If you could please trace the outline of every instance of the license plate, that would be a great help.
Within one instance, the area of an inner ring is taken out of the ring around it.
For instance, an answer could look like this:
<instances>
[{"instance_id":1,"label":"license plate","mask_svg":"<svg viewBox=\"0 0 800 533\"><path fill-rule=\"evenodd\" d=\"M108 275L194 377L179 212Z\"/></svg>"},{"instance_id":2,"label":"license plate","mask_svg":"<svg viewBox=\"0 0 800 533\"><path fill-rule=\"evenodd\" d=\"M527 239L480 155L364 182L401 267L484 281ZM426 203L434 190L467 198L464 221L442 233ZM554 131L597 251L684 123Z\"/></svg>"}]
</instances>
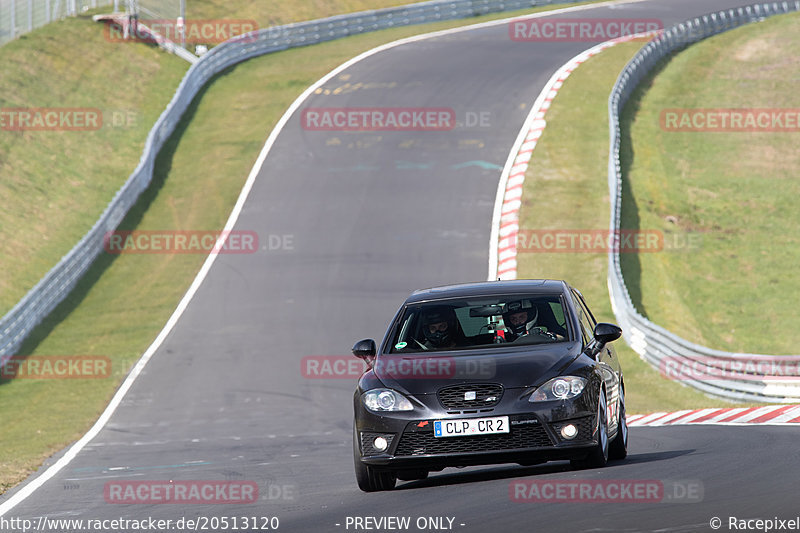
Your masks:
<instances>
[{"instance_id":1,"label":"license plate","mask_svg":"<svg viewBox=\"0 0 800 533\"><path fill-rule=\"evenodd\" d=\"M434 437L451 437L477 435L510 433L509 416L499 417L472 419L438 420L434 422Z\"/></svg>"}]
</instances>

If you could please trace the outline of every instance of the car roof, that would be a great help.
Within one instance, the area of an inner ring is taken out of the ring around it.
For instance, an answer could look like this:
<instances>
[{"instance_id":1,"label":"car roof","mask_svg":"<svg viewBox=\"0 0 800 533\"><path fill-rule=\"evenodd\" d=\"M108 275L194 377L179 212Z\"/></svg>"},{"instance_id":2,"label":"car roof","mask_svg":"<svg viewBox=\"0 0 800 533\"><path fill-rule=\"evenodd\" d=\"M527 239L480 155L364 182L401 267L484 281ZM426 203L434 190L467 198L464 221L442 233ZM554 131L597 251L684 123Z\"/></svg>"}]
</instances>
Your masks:
<instances>
[{"instance_id":1,"label":"car roof","mask_svg":"<svg viewBox=\"0 0 800 533\"><path fill-rule=\"evenodd\" d=\"M564 280L536 279L522 279L520 280L505 280L469 283L443 286L417 290L405 301L411 303L432 300L465 297L477 297L499 295L512 295L522 293L563 293L568 286Z\"/></svg>"}]
</instances>

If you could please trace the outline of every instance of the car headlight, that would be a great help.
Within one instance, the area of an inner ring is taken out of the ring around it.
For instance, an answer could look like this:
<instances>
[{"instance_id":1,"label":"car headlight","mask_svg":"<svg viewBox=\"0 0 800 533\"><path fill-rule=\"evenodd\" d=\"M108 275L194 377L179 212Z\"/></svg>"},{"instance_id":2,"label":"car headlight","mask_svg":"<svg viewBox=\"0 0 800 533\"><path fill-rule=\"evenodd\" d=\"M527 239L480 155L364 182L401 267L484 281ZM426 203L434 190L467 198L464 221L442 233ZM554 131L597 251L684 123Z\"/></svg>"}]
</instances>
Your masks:
<instances>
[{"instance_id":1,"label":"car headlight","mask_svg":"<svg viewBox=\"0 0 800 533\"><path fill-rule=\"evenodd\" d=\"M530 402L542 401L563 400L573 398L582 393L587 383L585 378L574 376L561 376L550 380L536 390L529 399Z\"/></svg>"},{"instance_id":2,"label":"car headlight","mask_svg":"<svg viewBox=\"0 0 800 533\"><path fill-rule=\"evenodd\" d=\"M375 389L367 392L362 396L362 400L367 409L374 412L399 411L408 411L413 410L412 404L406 397L399 393L390 389Z\"/></svg>"}]
</instances>

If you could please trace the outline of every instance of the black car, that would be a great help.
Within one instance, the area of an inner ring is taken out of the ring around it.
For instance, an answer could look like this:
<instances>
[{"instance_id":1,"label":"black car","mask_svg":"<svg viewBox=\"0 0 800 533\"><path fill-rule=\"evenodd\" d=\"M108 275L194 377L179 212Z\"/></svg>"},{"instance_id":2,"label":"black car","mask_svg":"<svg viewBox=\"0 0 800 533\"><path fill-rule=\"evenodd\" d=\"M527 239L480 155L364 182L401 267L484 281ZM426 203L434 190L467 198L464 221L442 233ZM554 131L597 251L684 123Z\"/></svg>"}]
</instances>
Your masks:
<instances>
[{"instance_id":1,"label":"black car","mask_svg":"<svg viewBox=\"0 0 800 533\"><path fill-rule=\"evenodd\" d=\"M621 329L613 324L597 323L580 292L559 280L513 280L456 285L416 291L405 301L390 325L379 349L371 338L357 342L352 353L368 362L369 369L361 376L354 397L354 458L357 483L363 491L390 490L398 480L425 479L429 472L449 467L503 463L536 464L552 460L569 460L575 468L603 467L609 459L622 459L628 454L623 374L611 342L620 337Z\"/></svg>"}]
</instances>

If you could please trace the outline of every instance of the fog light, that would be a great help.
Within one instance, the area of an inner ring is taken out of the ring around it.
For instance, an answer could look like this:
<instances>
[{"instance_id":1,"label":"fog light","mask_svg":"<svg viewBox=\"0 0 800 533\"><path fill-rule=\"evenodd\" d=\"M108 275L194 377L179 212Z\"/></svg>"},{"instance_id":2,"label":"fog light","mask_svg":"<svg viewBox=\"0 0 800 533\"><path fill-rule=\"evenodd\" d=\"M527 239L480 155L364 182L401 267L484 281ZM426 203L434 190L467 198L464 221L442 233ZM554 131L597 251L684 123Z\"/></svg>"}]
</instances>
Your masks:
<instances>
[{"instance_id":1,"label":"fog light","mask_svg":"<svg viewBox=\"0 0 800 533\"><path fill-rule=\"evenodd\" d=\"M383 437L376 437L373 442L373 446L376 450L380 451L384 451L388 448L388 444L387 440Z\"/></svg>"},{"instance_id":2,"label":"fog light","mask_svg":"<svg viewBox=\"0 0 800 533\"><path fill-rule=\"evenodd\" d=\"M575 438L578 432L577 427L571 424L568 424L561 429L561 436L565 439L569 440Z\"/></svg>"}]
</instances>

